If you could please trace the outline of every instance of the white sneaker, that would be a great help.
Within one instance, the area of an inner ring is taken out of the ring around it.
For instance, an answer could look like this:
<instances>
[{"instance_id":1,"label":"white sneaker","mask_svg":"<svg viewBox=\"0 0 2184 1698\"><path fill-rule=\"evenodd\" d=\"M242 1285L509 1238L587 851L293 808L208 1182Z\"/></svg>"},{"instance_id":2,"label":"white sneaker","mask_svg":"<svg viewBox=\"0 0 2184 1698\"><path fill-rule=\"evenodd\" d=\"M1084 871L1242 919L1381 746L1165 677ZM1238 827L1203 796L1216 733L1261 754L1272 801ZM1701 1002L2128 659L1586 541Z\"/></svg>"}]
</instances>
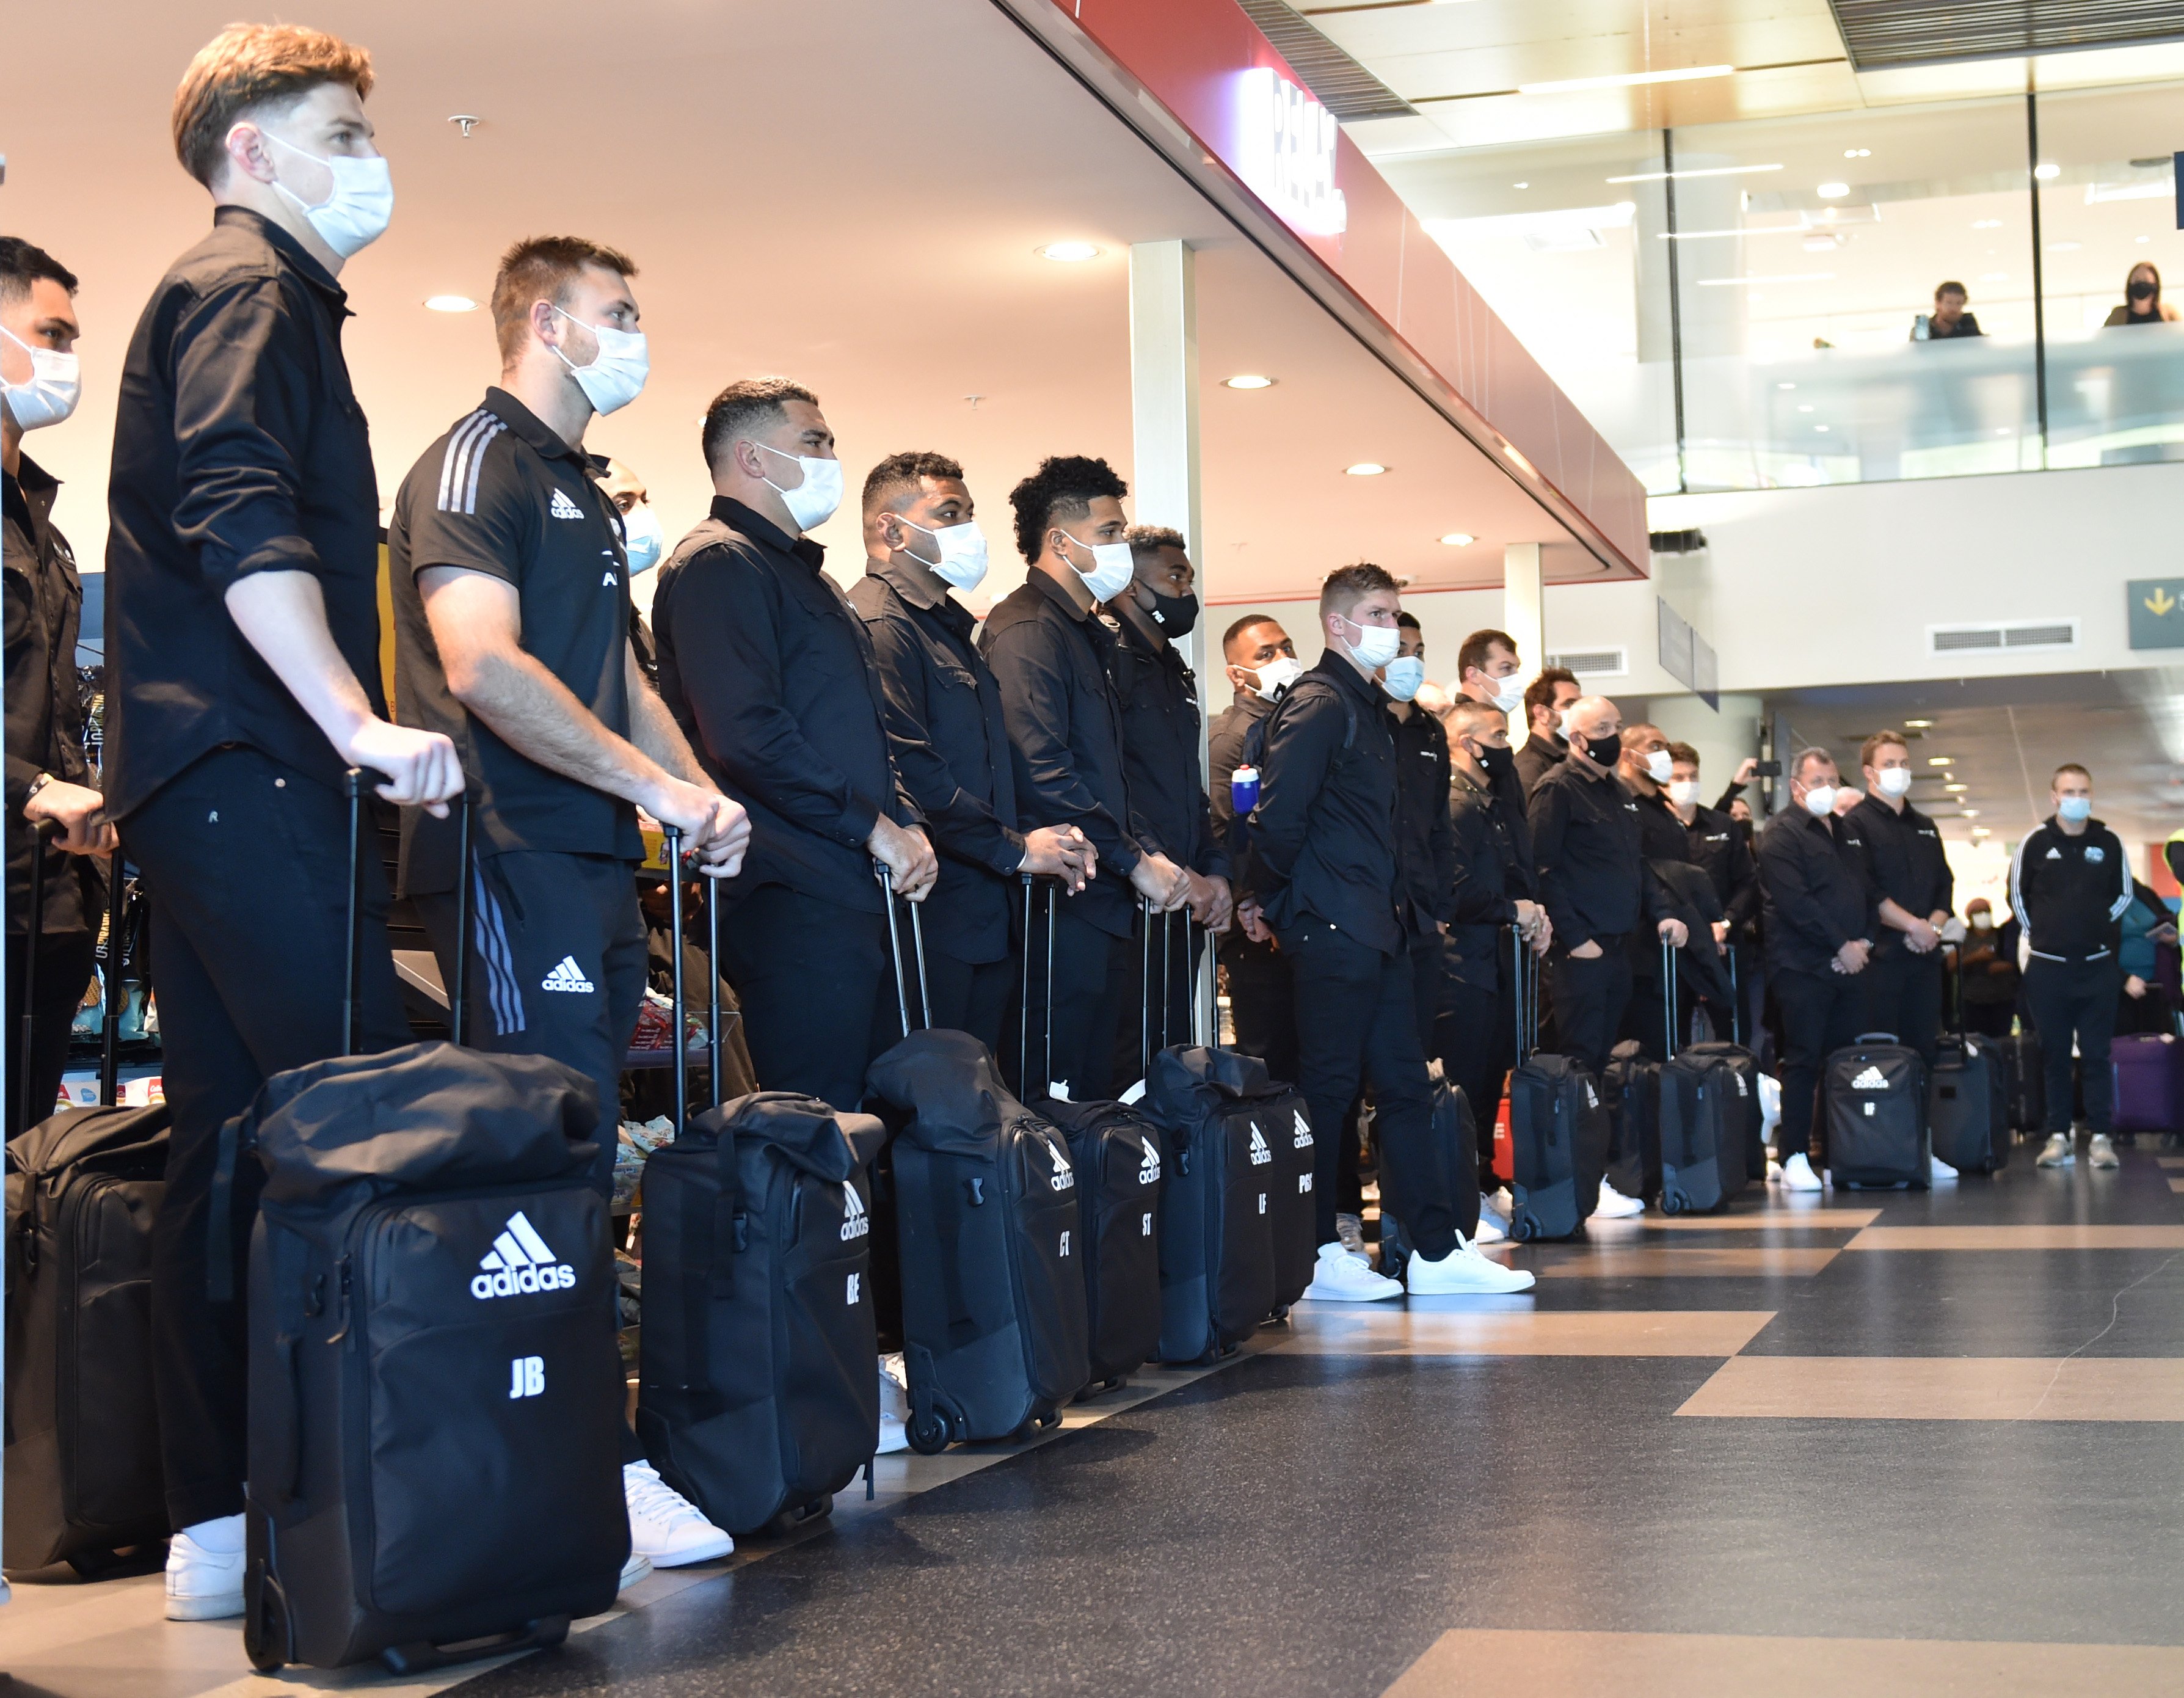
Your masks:
<instances>
[{"instance_id":1,"label":"white sneaker","mask_svg":"<svg viewBox=\"0 0 2184 1698\"><path fill-rule=\"evenodd\" d=\"M1329 1301L1371 1301L1401 1295L1404 1289L1399 1282L1382 1276L1350 1255L1339 1242L1319 1245L1314 1277L1303 1294L1306 1299Z\"/></svg>"},{"instance_id":2,"label":"white sneaker","mask_svg":"<svg viewBox=\"0 0 2184 1698\"><path fill-rule=\"evenodd\" d=\"M1814 1172L1806 1155L1801 1153L1791 1155L1782 1166L1780 1183L1784 1190L1797 1193L1817 1193L1824 1189L1823 1179Z\"/></svg>"},{"instance_id":3,"label":"white sneaker","mask_svg":"<svg viewBox=\"0 0 2184 1698\"><path fill-rule=\"evenodd\" d=\"M653 1567L672 1567L711 1560L733 1552L732 1536L710 1523L696 1506L666 1484L648 1461L626 1463L622 1470L633 1552L648 1559Z\"/></svg>"},{"instance_id":4,"label":"white sneaker","mask_svg":"<svg viewBox=\"0 0 2184 1698\"><path fill-rule=\"evenodd\" d=\"M2120 1160L2109 1134L2094 1133L2090 1139L2089 1161L2092 1166L2100 1169L2114 1169L2120 1166Z\"/></svg>"},{"instance_id":5,"label":"white sneaker","mask_svg":"<svg viewBox=\"0 0 2184 1698\"><path fill-rule=\"evenodd\" d=\"M905 1428L911 1411L904 1356L900 1353L883 1355L878 1359L879 1421L877 1454L893 1454L909 1449Z\"/></svg>"},{"instance_id":6,"label":"white sneaker","mask_svg":"<svg viewBox=\"0 0 2184 1698\"><path fill-rule=\"evenodd\" d=\"M1766 1162L1766 1183L1778 1185L1781 1183L1782 1169L1780 1162L1770 1155Z\"/></svg>"},{"instance_id":7,"label":"white sneaker","mask_svg":"<svg viewBox=\"0 0 2184 1698\"><path fill-rule=\"evenodd\" d=\"M617 1592L625 1590L649 1577L653 1572L653 1565L650 1560L642 1553L633 1550L621 1571L618 1579Z\"/></svg>"},{"instance_id":8,"label":"white sneaker","mask_svg":"<svg viewBox=\"0 0 2184 1698\"><path fill-rule=\"evenodd\" d=\"M1415 1254L1411 1259L1407 1278L1409 1293L1418 1295L1481 1294L1507 1294L1529 1289L1535 1283L1535 1275L1529 1270L1510 1268L1485 1256L1459 1236L1456 1248L1436 1261Z\"/></svg>"},{"instance_id":9,"label":"white sneaker","mask_svg":"<svg viewBox=\"0 0 2184 1698\"><path fill-rule=\"evenodd\" d=\"M1508 1237L1505 1222L1496 1218L1482 1200L1478 1225L1472 1242L1477 1244L1505 1243Z\"/></svg>"},{"instance_id":10,"label":"white sneaker","mask_svg":"<svg viewBox=\"0 0 2184 1698\"><path fill-rule=\"evenodd\" d=\"M166 1619L176 1621L203 1621L239 1617L244 1612L243 1582L245 1567L244 1516L240 1513L200 1523L174 1534L170 1539L164 1578Z\"/></svg>"},{"instance_id":11,"label":"white sneaker","mask_svg":"<svg viewBox=\"0 0 2184 1698\"><path fill-rule=\"evenodd\" d=\"M1363 1235L1362 1216L1357 1214L1338 1213L1336 1216L1336 1228L1339 1239L1344 1250L1351 1255L1369 1266L1370 1258Z\"/></svg>"},{"instance_id":12,"label":"white sneaker","mask_svg":"<svg viewBox=\"0 0 2184 1698\"><path fill-rule=\"evenodd\" d=\"M1600 1184L1598 1200L1594 1213L1596 1217L1607 1219L1627 1218L1642 1215L1645 1210L1643 1200L1629 1197L1620 1193L1604 1178Z\"/></svg>"},{"instance_id":13,"label":"white sneaker","mask_svg":"<svg viewBox=\"0 0 2184 1698\"><path fill-rule=\"evenodd\" d=\"M1509 1189L1505 1185L1482 1198L1482 1207L1491 1209L1505 1229L1513 1216L1514 1210L1513 1197Z\"/></svg>"},{"instance_id":14,"label":"white sneaker","mask_svg":"<svg viewBox=\"0 0 2184 1698\"><path fill-rule=\"evenodd\" d=\"M1956 1181L1959 1177L1958 1170L1935 1156L1930 1155L1930 1183L1937 1183Z\"/></svg>"},{"instance_id":15,"label":"white sneaker","mask_svg":"<svg viewBox=\"0 0 2184 1698\"><path fill-rule=\"evenodd\" d=\"M2064 1167L2075 1165L2075 1154L2072 1138L2067 1134L2056 1133L2049 1136L2043 1149L2036 1159L2036 1166L2042 1167Z\"/></svg>"}]
</instances>

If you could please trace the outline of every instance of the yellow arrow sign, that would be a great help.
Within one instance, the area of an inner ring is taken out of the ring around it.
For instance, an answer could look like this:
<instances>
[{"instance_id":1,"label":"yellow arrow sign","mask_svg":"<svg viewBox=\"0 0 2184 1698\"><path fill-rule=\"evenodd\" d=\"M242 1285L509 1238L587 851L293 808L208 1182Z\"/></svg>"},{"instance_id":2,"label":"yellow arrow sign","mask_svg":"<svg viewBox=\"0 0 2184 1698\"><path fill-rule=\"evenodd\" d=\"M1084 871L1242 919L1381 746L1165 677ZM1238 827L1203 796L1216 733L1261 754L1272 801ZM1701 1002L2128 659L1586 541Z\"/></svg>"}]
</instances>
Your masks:
<instances>
[{"instance_id":1,"label":"yellow arrow sign","mask_svg":"<svg viewBox=\"0 0 2184 1698\"><path fill-rule=\"evenodd\" d=\"M2165 616L2178 605L2177 600L2164 589L2158 588L2153 594L2144 598L2143 605L2157 616Z\"/></svg>"}]
</instances>

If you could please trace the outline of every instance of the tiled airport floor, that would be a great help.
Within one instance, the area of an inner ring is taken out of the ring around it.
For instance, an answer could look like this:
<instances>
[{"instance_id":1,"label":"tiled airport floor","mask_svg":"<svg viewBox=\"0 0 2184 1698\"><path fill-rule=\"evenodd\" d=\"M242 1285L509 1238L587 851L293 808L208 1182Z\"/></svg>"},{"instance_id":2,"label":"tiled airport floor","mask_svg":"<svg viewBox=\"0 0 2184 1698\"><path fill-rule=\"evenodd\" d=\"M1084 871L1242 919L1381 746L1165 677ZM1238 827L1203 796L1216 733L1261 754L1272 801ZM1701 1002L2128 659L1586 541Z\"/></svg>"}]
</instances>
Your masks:
<instances>
[{"instance_id":1,"label":"tiled airport floor","mask_svg":"<svg viewBox=\"0 0 2184 1698\"><path fill-rule=\"evenodd\" d=\"M1462 1693L1723 1695L2184 1694L2184 1205L2178 1156L2127 1150L2120 1172L2036 1171L2024 1146L2004 1174L1922 1194L1836 1193L1802 1206L1749 1193L1726 1217L1600 1223L1584 1244L1509 1250L1543 1278L1524 1296L1335 1308L1310 1304L1216 1372L1158 1375L1038 1445L883 1464L878 1495L790 1545L652 1579L558 1651L468 1674L462 1698L604 1692L647 1698L785 1694L1301 1693L1434 1698ZM233 1625L166 1626L153 1580L20 1586L0 1622L0 1660L31 1690L75 1698L184 1698L338 1685L423 1695L452 1682L248 1675Z\"/></svg>"}]
</instances>

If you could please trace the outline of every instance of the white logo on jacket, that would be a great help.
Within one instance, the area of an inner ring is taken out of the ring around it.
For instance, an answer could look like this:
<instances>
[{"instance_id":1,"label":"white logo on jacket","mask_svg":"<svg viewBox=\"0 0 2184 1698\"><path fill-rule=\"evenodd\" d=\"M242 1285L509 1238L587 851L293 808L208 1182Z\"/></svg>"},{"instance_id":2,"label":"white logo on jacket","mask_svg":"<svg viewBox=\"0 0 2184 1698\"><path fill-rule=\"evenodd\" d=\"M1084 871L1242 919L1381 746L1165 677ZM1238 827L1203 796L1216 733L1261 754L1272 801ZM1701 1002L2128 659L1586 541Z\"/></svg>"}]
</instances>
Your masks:
<instances>
[{"instance_id":1,"label":"white logo on jacket","mask_svg":"<svg viewBox=\"0 0 2184 1698\"><path fill-rule=\"evenodd\" d=\"M513 1213L480 1263L481 1271L471 1282L471 1294L478 1300L573 1288L577 1281L573 1268L560 1261L521 1210Z\"/></svg>"},{"instance_id":2,"label":"white logo on jacket","mask_svg":"<svg viewBox=\"0 0 2184 1698\"><path fill-rule=\"evenodd\" d=\"M546 991L582 994L594 992L595 985L584 975L572 955L566 956L541 982L541 988Z\"/></svg>"}]
</instances>

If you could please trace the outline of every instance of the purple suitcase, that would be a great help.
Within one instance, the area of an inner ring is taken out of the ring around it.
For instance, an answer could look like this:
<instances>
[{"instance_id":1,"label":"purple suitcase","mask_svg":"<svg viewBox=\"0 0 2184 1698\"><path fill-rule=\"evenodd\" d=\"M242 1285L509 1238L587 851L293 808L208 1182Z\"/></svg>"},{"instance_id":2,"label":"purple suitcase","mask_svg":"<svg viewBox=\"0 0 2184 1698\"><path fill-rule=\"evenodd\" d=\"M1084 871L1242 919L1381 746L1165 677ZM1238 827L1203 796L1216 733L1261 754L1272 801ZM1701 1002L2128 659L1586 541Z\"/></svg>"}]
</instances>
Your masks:
<instances>
[{"instance_id":1,"label":"purple suitcase","mask_svg":"<svg viewBox=\"0 0 2184 1698\"><path fill-rule=\"evenodd\" d=\"M2184 1129L2184 1044L2170 1033L2120 1036L2113 1038L2110 1053L2114 1092L2114 1125L2116 1132L2175 1132Z\"/></svg>"}]
</instances>

